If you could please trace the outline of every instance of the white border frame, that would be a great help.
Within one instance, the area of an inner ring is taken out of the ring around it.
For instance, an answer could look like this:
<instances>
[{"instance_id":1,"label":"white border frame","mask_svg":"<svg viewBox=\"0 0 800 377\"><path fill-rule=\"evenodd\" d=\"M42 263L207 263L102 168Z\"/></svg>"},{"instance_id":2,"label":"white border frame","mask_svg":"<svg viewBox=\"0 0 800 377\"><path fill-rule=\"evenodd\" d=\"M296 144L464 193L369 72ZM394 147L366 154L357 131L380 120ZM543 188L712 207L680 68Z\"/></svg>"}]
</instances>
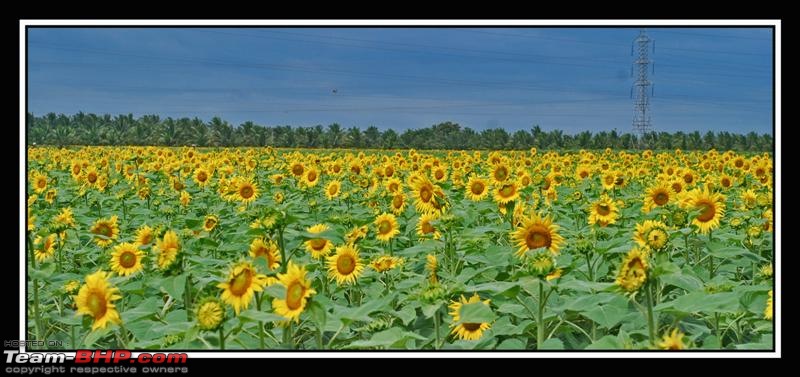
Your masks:
<instances>
[{"instance_id":1,"label":"white border frame","mask_svg":"<svg viewBox=\"0 0 800 377\"><path fill-rule=\"evenodd\" d=\"M774 311L780 313L781 306L781 235L777 232L781 227L781 94L781 41L782 37L781 20L468 20L308 20L19 20L20 82L20 153L19 194L20 232L19 236L20 252L20 287L26 287L25 239L27 230L26 215L26 120L27 91L26 84L27 26L143 26L301 26L305 25L322 26L494 26L632 26L644 25L663 26L684 25L688 27L699 25L710 26L775 26L774 77L774 133L775 153L774 158L775 180L774 226L775 260L779 262L774 267L775 274ZM424 358L447 357L457 358L498 357L527 358L545 357L549 358L598 357L620 358L624 357L643 358L659 357L668 358L705 358L709 357L732 358L768 358L781 357L781 315L776 315L774 322L774 352L723 351L670 353L641 351L573 352L569 351L557 352L504 352L500 351L482 352L449 352L445 351L401 352L328 352L324 351L302 352L186 352L190 358L291 358L320 357L324 358L347 357L386 358L419 357ZM19 339L26 340L26 289L21 289L19 296L20 313ZM25 346L20 346L20 352L25 352Z\"/></svg>"}]
</instances>

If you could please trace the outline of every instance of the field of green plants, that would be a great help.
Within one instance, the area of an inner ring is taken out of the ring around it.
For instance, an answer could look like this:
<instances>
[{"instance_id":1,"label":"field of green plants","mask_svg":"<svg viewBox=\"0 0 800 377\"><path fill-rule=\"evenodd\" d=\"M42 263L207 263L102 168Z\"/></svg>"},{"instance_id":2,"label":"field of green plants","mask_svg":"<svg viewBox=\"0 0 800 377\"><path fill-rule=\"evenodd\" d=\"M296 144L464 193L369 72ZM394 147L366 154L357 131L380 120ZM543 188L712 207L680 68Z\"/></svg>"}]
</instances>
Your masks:
<instances>
[{"instance_id":1,"label":"field of green plants","mask_svg":"<svg viewBox=\"0 0 800 377\"><path fill-rule=\"evenodd\" d=\"M27 248L27 339L62 340L63 348L328 350L365 349L444 350L610 350L773 349L773 164L771 155L728 152L535 151L355 151L326 149L113 147L28 148Z\"/></svg>"}]
</instances>

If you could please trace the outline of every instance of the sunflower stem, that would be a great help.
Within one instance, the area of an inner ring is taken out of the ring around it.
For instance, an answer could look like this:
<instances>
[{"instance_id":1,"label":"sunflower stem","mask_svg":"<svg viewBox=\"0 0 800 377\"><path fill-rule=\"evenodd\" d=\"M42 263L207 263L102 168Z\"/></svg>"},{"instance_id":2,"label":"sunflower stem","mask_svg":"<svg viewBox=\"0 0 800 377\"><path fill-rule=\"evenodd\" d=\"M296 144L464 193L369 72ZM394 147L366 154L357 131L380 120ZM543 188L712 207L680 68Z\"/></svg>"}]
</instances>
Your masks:
<instances>
[{"instance_id":1,"label":"sunflower stem","mask_svg":"<svg viewBox=\"0 0 800 377\"><path fill-rule=\"evenodd\" d=\"M537 322L537 350L541 350L543 346L544 340L545 327L543 322L544 306L544 285L542 280L540 278L539 283L538 297L539 299L538 305Z\"/></svg>"},{"instance_id":2,"label":"sunflower stem","mask_svg":"<svg viewBox=\"0 0 800 377\"><path fill-rule=\"evenodd\" d=\"M588 274L589 280L593 282L594 281L593 272L593 266L591 262L591 258L590 257L589 252L584 253L587 261Z\"/></svg>"},{"instance_id":3,"label":"sunflower stem","mask_svg":"<svg viewBox=\"0 0 800 377\"><path fill-rule=\"evenodd\" d=\"M38 279L33 279L33 295L34 303L33 307L35 323L35 339L40 341L40 336L42 332L41 317L40 319L39 305ZM31 270L34 271L36 270L36 262L35 255L33 247L33 243L30 237L29 233L27 237L28 244L29 256L31 263Z\"/></svg>"},{"instance_id":4,"label":"sunflower stem","mask_svg":"<svg viewBox=\"0 0 800 377\"><path fill-rule=\"evenodd\" d=\"M283 234L284 228L282 224L278 229L278 240L282 262L280 267L281 273L285 273L288 265L288 261L286 258L284 242Z\"/></svg>"},{"instance_id":5,"label":"sunflower stem","mask_svg":"<svg viewBox=\"0 0 800 377\"><path fill-rule=\"evenodd\" d=\"M652 287L652 283L648 281L645 287L647 306L647 317L649 337L651 345L655 345L656 336L655 335L655 328L653 312L653 308Z\"/></svg>"},{"instance_id":6,"label":"sunflower stem","mask_svg":"<svg viewBox=\"0 0 800 377\"><path fill-rule=\"evenodd\" d=\"M220 326L219 329L219 336L220 350L224 350L225 348L225 337L223 329L223 326Z\"/></svg>"},{"instance_id":7,"label":"sunflower stem","mask_svg":"<svg viewBox=\"0 0 800 377\"><path fill-rule=\"evenodd\" d=\"M714 279L714 270L713 255L710 254L708 255L709 259L709 273L710 279ZM708 240L710 245L712 241L712 233L713 232L709 231Z\"/></svg>"},{"instance_id":8,"label":"sunflower stem","mask_svg":"<svg viewBox=\"0 0 800 377\"><path fill-rule=\"evenodd\" d=\"M439 349L440 345L440 332L439 327L440 327L439 323L440 319L439 314L439 309L437 309L437 310L434 314L434 322L435 340L434 349Z\"/></svg>"}]
</instances>

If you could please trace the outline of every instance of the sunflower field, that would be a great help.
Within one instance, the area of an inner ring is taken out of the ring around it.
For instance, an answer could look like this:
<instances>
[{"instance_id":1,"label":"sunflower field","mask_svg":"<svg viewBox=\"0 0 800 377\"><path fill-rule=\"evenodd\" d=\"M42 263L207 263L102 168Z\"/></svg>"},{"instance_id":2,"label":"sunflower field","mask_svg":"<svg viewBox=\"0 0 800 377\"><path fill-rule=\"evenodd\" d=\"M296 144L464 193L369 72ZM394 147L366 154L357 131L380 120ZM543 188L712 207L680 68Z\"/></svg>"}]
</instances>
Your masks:
<instances>
[{"instance_id":1,"label":"sunflower field","mask_svg":"<svg viewBox=\"0 0 800 377\"><path fill-rule=\"evenodd\" d=\"M632 151L391 151L249 148L86 147L80 148L28 147L27 222L27 339L61 340L65 349L90 348L214 350L257 349L341 350L356 349L455 350L773 349L773 162L770 154L742 154L734 152Z\"/></svg>"}]
</instances>

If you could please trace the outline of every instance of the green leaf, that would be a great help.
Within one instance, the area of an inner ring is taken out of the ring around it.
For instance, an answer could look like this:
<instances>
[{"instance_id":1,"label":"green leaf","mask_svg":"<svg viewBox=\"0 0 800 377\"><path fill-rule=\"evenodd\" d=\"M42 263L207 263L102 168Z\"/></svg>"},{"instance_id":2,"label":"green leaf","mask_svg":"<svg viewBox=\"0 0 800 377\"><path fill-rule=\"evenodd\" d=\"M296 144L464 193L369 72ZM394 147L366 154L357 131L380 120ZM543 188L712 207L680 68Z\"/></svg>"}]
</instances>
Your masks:
<instances>
[{"instance_id":1,"label":"green leaf","mask_svg":"<svg viewBox=\"0 0 800 377\"><path fill-rule=\"evenodd\" d=\"M327 314L325 309L317 302L312 300L307 307L311 315L312 320L316 324L318 329L324 329L325 327Z\"/></svg>"},{"instance_id":2,"label":"green leaf","mask_svg":"<svg viewBox=\"0 0 800 377\"><path fill-rule=\"evenodd\" d=\"M159 298L151 297L147 299L135 305L135 306L120 313L123 323L128 323L133 322L141 318L147 317L155 314L159 311L159 307L162 303Z\"/></svg>"},{"instance_id":3,"label":"green leaf","mask_svg":"<svg viewBox=\"0 0 800 377\"><path fill-rule=\"evenodd\" d=\"M562 350L564 349L564 345L562 341L560 339L556 338L551 338L546 340L545 340L542 345L541 349L546 350Z\"/></svg>"},{"instance_id":4,"label":"green leaf","mask_svg":"<svg viewBox=\"0 0 800 377\"><path fill-rule=\"evenodd\" d=\"M672 274L665 274L660 277L661 281L668 285L676 286L690 292L702 290L703 286L703 282L695 276L682 274L683 273L674 273Z\"/></svg>"},{"instance_id":5,"label":"green leaf","mask_svg":"<svg viewBox=\"0 0 800 377\"><path fill-rule=\"evenodd\" d=\"M287 319L280 315L259 311L255 309L250 309L239 313L239 319L254 321L259 321L267 323L269 322L284 321Z\"/></svg>"},{"instance_id":6,"label":"green leaf","mask_svg":"<svg viewBox=\"0 0 800 377\"><path fill-rule=\"evenodd\" d=\"M463 304L459 312L460 316L460 320L459 323L491 323L496 317L489 305L482 302Z\"/></svg>"},{"instance_id":7,"label":"green leaf","mask_svg":"<svg viewBox=\"0 0 800 377\"><path fill-rule=\"evenodd\" d=\"M346 347L351 348L385 347L397 347L406 343L407 340L411 339L424 340L428 340L428 339L412 332L410 332L398 327L395 327L376 333L368 340L359 340L351 343Z\"/></svg>"},{"instance_id":8,"label":"green leaf","mask_svg":"<svg viewBox=\"0 0 800 377\"><path fill-rule=\"evenodd\" d=\"M627 302L623 297L618 296L610 302L603 305L599 305L589 310L581 312L582 314L605 328L610 329L620 322L628 313Z\"/></svg>"},{"instance_id":9,"label":"green leaf","mask_svg":"<svg viewBox=\"0 0 800 377\"><path fill-rule=\"evenodd\" d=\"M469 293L476 292L490 292L493 294L501 294L519 286L516 282L511 282L496 281L492 282L489 282L466 287L464 290Z\"/></svg>"},{"instance_id":10,"label":"green leaf","mask_svg":"<svg viewBox=\"0 0 800 377\"><path fill-rule=\"evenodd\" d=\"M181 299L185 289L187 276L184 274L170 278L164 280L162 288L171 296L175 299Z\"/></svg>"},{"instance_id":11,"label":"green leaf","mask_svg":"<svg viewBox=\"0 0 800 377\"><path fill-rule=\"evenodd\" d=\"M98 329L90 332L86 337L83 343L87 348L93 348L92 346L101 338L105 336L111 332L114 327L110 326L103 329Z\"/></svg>"},{"instance_id":12,"label":"green leaf","mask_svg":"<svg viewBox=\"0 0 800 377\"><path fill-rule=\"evenodd\" d=\"M678 311L686 313L695 313L699 312L710 313L735 313L739 307L738 297L735 293L729 292L710 294L703 292L692 292L679 297L663 307L671 307Z\"/></svg>"},{"instance_id":13,"label":"green leaf","mask_svg":"<svg viewBox=\"0 0 800 377\"><path fill-rule=\"evenodd\" d=\"M496 347L497 350L522 350L526 349L526 344L521 340L514 338L505 340Z\"/></svg>"},{"instance_id":14,"label":"green leaf","mask_svg":"<svg viewBox=\"0 0 800 377\"><path fill-rule=\"evenodd\" d=\"M598 340L591 344L586 347L587 350L602 350L623 349L624 345L621 341L617 336L610 335L606 335Z\"/></svg>"}]
</instances>

